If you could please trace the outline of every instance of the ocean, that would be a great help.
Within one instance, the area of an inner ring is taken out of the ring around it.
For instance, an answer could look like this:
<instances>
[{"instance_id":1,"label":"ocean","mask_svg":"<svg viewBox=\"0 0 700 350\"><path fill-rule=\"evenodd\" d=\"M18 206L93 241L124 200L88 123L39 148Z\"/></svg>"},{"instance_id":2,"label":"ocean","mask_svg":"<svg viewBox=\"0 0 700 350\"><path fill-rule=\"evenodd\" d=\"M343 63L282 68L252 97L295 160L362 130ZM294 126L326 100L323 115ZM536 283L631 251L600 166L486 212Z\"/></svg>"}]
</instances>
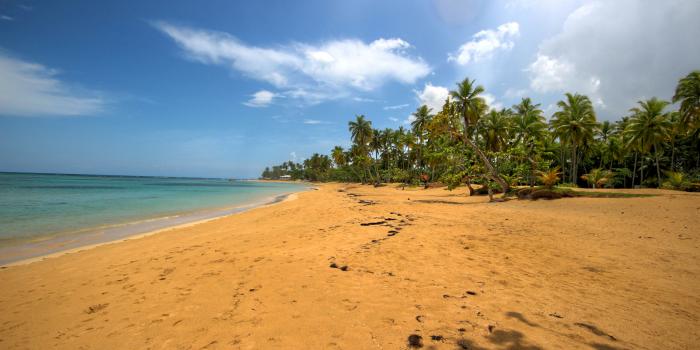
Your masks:
<instances>
[{"instance_id":1,"label":"ocean","mask_svg":"<svg viewBox=\"0 0 700 350\"><path fill-rule=\"evenodd\" d=\"M19 173L0 173L0 264L21 260L86 245L105 242L155 230L229 214L279 200L291 193L305 190L309 185L294 183L275 183L218 179L151 177L78 175Z\"/></svg>"}]
</instances>

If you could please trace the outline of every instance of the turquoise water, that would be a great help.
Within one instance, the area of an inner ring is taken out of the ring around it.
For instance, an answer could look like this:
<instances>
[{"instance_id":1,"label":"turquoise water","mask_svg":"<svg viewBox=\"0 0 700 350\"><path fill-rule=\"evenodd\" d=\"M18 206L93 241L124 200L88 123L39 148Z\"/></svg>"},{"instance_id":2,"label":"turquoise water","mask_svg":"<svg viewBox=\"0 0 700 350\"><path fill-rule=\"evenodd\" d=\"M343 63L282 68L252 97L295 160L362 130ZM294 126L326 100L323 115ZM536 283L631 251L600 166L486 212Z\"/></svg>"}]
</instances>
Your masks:
<instances>
[{"instance_id":1,"label":"turquoise water","mask_svg":"<svg viewBox=\"0 0 700 350\"><path fill-rule=\"evenodd\" d=\"M67 175L12 173L0 173L0 247L31 241L97 231L121 226L130 227L134 234L143 230L133 229L140 222L144 228L153 228L153 222L161 222L163 228L170 221L181 223L189 216L194 220L231 212L232 208L269 202L276 197L305 189L306 185L290 183L264 183L249 181L233 181L217 179Z\"/></svg>"}]
</instances>

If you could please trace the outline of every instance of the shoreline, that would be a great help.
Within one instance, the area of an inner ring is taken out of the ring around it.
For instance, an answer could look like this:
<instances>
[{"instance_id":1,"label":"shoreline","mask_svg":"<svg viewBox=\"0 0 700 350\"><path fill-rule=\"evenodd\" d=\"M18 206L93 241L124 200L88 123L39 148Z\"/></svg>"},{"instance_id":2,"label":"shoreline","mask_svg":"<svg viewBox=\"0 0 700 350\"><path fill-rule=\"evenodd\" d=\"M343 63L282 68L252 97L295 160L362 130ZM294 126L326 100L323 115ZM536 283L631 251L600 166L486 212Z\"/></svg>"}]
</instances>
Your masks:
<instances>
[{"instance_id":1,"label":"shoreline","mask_svg":"<svg viewBox=\"0 0 700 350\"><path fill-rule=\"evenodd\" d=\"M208 212L202 211L189 213L189 215L193 215L198 212L200 215L213 214L214 216L183 223L168 226L133 234L127 234L123 237L109 238L96 243L80 244L76 246L63 249L59 248L55 251L51 251L35 256L4 262L0 262L0 268L25 265L40 261L82 251L93 249L101 246L129 241L169 231L193 226L230 216L296 199L298 193L312 190L315 188L310 186L306 189L295 192L273 196L272 199L258 203L242 204L238 206L227 208L222 208ZM2 247L8 250L31 248L40 244L61 238L67 239L71 237L63 237L59 236L36 242L29 242L8 247ZM90 235L89 233L77 234L72 238L76 239L85 238ZM113 226L116 228L135 224L139 222L132 222ZM171 217L161 217L148 220L158 220L170 218ZM223 212L217 216L216 212Z\"/></svg>"}]
</instances>

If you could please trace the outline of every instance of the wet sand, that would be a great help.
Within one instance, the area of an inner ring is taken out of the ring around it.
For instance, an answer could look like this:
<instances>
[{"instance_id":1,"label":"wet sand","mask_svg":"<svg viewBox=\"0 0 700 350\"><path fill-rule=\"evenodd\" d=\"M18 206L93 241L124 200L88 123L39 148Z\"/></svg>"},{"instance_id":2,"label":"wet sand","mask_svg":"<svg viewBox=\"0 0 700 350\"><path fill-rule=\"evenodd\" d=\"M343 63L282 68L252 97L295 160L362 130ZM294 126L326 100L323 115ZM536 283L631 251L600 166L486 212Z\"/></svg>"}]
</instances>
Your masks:
<instances>
[{"instance_id":1,"label":"wet sand","mask_svg":"<svg viewBox=\"0 0 700 350\"><path fill-rule=\"evenodd\" d=\"M437 349L694 349L700 342L700 194L647 190L659 196L639 198L576 198L553 201L488 203L486 197L467 197L460 191L406 189L333 184L296 195L296 199L222 218L0 270L0 349L43 348L307 349L406 349L411 343Z\"/></svg>"}]
</instances>

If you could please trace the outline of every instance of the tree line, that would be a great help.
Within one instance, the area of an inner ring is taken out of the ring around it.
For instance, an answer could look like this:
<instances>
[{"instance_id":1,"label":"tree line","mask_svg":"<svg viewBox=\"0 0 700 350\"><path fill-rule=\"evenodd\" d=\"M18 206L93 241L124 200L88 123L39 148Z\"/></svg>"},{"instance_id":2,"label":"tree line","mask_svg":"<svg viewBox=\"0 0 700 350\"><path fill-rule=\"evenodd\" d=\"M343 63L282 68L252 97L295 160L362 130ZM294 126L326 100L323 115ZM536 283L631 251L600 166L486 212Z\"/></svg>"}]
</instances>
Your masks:
<instances>
[{"instance_id":1,"label":"tree line","mask_svg":"<svg viewBox=\"0 0 700 350\"><path fill-rule=\"evenodd\" d=\"M667 187L687 190L698 189L700 180L700 71L694 71L679 80L671 102L654 97L639 101L618 121L598 121L593 103L588 96L576 93L566 93L556 105L558 110L547 120L540 105L526 97L510 108L490 109L483 98L484 88L467 78L456 84L439 112L422 105L414 112L410 128L374 130L371 120L360 114L347 124L352 144L347 150L338 145L331 150L330 155L316 154L300 163L290 161L264 170L261 178L276 179L286 174L297 180L355 182L377 184L392 182L411 184L438 182L451 187L466 185L473 192L472 184L507 192L512 186L541 184L547 174L563 181L560 186L621 187Z\"/></svg>"}]
</instances>

